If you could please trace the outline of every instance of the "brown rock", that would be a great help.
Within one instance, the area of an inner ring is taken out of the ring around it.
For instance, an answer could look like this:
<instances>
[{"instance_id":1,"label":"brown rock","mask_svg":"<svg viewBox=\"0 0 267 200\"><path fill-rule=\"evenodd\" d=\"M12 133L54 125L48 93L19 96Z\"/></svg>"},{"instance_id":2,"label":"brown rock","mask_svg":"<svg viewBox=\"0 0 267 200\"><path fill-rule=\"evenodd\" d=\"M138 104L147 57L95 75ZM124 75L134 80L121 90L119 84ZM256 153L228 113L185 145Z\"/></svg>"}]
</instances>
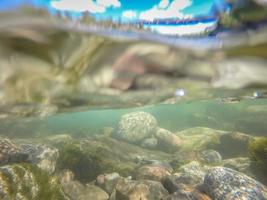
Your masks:
<instances>
[{"instance_id":1,"label":"brown rock","mask_svg":"<svg viewBox=\"0 0 267 200\"><path fill-rule=\"evenodd\" d=\"M146 165L141 167L137 170L135 178L139 180L142 179L147 179L161 182L162 181L168 176L171 175L170 171L167 169L159 165Z\"/></svg>"},{"instance_id":2,"label":"brown rock","mask_svg":"<svg viewBox=\"0 0 267 200\"><path fill-rule=\"evenodd\" d=\"M118 181L116 188L116 200L141 200L139 199L146 200L161 200L165 198L168 194L167 190L165 190L161 183L154 181L142 180L144 181L136 181L124 179L122 179Z\"/></svg>"},{"instance_id":3,"label":"brown rock","mask_svg":"<svg viewBox=\"0 0 267 200\"><path fill-rule=\"evenodd\" d=\"M175 152L175 151L179 150L182 144L182 140L178 136L167 130L162 128L158 128L158 130L156 132L156 137L158 140L158 147L164 151L169 152Z\"/></svg>"},{"instance_id":4,"label":"brown rock","mask_svg":"<svg viewBox=\"0 0 267 200\"><path fill-rule=\"evenodd\" d=\"M112 173L108 174L103 174L98 176L96 180L96 184L103 189L108 193L111 194L115 188L117 183L121 178L122 180L122 177L117 173Z\"/></svg>"}]
</instances>

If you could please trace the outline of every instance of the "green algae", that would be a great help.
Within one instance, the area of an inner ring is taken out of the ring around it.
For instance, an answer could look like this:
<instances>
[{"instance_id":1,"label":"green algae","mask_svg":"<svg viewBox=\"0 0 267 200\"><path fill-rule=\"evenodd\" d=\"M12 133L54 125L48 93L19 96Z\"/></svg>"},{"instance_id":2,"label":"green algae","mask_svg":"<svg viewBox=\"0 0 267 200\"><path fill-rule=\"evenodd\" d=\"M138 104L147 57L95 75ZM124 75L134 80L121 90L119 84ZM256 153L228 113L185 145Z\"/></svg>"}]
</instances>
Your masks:
<instances>
[{"instance_id":1,"label":"green algae","mask_svg":"<svg viewBox=\"0 0 267 200\"><path fill-rule=\"evenodd\" d=\"M257 139L255 141L250 143L249 148L250 157L252 161L251 168L252 166L253 171L258 178L263 182L266 184L267 182L267 138L265 137Z\"/></svg>"},{"instance_id":2,"label":"green algae","mask_svg":"<svg viewBox=\"0 0 267 200\"><path fill-rule=\"evenodd\" d=\"M59 157L57 168L59 171L63 169L68 169L74 172L75 178L84 183L91 181L95 179L97 175L104 173L108 173L117 172L121 174L126 176L130 174L134 169L132 166L122 162L118 160L114 154L111 149L100 144L101 143L94 142L94 144L90 144L90 142L85 146L81 148L81 144L73 142L75 143L68 143L60 146L59 149L60 156Z\"/></svg>"},{"instance_id":3,"label":"green algae","mask_svg":"<svg viewBox=\"0 0 267 200\"><path fill-rule=\"evenodd\" d=\"M68 144L64 144L59 147L59 157L58 164L57 166L58 170L67 169L71 170L75 174L75 178L79 180L84 183L95 178L96 174L97 174L101 173L98 167L94 161L84 152L81 149L77 143L66 143Z\"/></svg>"},{"instance_id":4,"label":"green algae","mask_svg":"<svg viewBox=\"0 0 267 200\"><path fill-rule=\"evenodd\" d=\"M9 165L5 167L7 168L2 168L0 175L3 181L2 183L7 192L3 198L14 199L19 195L28 199L37 200L45 200L49 199L60 200L65 200L69 199L62 191L60 187L59 181L54 177L49 176L49 174L35 166L27 163L19 164Z\"/></svg>"}]
</instances>

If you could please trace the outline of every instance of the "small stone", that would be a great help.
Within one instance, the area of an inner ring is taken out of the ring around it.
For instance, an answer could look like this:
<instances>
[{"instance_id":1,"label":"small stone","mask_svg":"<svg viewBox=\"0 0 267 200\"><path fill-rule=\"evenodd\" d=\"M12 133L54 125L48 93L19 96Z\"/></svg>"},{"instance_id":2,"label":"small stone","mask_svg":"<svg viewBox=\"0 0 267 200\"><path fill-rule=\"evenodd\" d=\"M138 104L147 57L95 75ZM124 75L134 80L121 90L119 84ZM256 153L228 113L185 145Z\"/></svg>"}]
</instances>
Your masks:
<instances>
[{"instance_id":1,"label":"small stone","mask_svg":"<svg viewBox=\"0 0 267 200\"><path fill-rule=\"evenodd\" d=\"M154 149L158 144L158 140L156 138L152 137L153 138L148 138L143 140L141 144L142 147L149 149Z\"/></svg>"},{"instance_id":2,"label":"small stone","mask_svg":"<svg viewBox=\"0 0 267 200\"><path fill-rule=\"evenodd\" d=\"M74 180L74 173L71 171L66 169L62 171L61 171L59 175L59 177L61 181L61 183L66 183Z\"/></svg>"},{"instance_id":3,"label":"small stone","mask_svg":"<svg viewBox=\"0 0 267 200\"><path fill-rule=\"evenodd\" d=\"M159 165L147 165L140 167L137 171L135 177L137 180L146 179L150 180L159 181L159 182L164 181L164 180L167 176L171 175L170 171L164 167Z\"/></svg>"},{"instance_id":4,"label":"small stone","mask_svg":"<svg viewBox=\"0 0 267 200\"><path fill-rule=\"evenodd\" d=\"M228 168L220 167L216 167L209 170L209 172L205 176L204 183L202 187L205 193L209 195L212 199L216 200L227 199L231 200L242 199L251 199L255 200L259 199L264 200L262 199L267 199L267 189L264 185L249 177L242 173L233 170Z\"/></svg>"},{"instance_id":5,"label":"small stone","mask_svg":"<svg viewBox=\"0 0 267 200\"><path fill-rule=\"evenodd\" d=\"M201 152L200 155L200 160L208 164L214 165L215 164L220 164L222 161L221 155L216 151L214 150L205 150Z\"/></svg>"},{"instance_id":6,"label":"small stone","mask_svg":"<svg viewBox=\"0 0 267 200\"><path fill-rule=\"evenodd\" d=\"M186 187L188 186L184 186L182 187L181 187L175 192L167 197L166 200L211 200L211 198L205 194L194 188Z\"/></svg>"},{"instance_id":7,"label":"small stone","mask_svg":"<svg viewBox=\"0 0 267 200\"><path fill-rule=\"evenodd\" d=\"M193 188L198 185L203 183L205 174L207 169L206 168L201 166L198 162L194 161L191 162L179 168L179 173L176 173L166 177L165 178L163 182L164 187L170 192L168 193L173 193L177 191L178 190L185 188L183 187L189 188Z\"/></svg>"},{"instance_id":8,"label":"small stone","mask_svg":"<svg viewBox=\"0 0 267 200\"><path fill-rule=\"evenodd\" d=\"M109 196L105 191L98 187L93 185L89 185L88 183L82 193L78 196L78 200L91 200L89 199L96 200L108 200L109 198Z\"/></svg>"},{"instance_id":9,"label":"small stone","mask_svg":"<svg viewBox=\"0 0 267 200\"><path fill-rule=\"evenodd\" d=\"M73 200L77 200L80 194L81 195L85 189L85 186L83 185L78 181L66 181L68 182L63 182L61 183L62 187L63 190L65 194L66 194Z\"/></svg>"},{"instance_id":10,"label":"small stone","mask_svg":"<svg viewBox=\"0 0 267 200\"><path fill-rule=\"evenodd\" d=\"M119 122L115 135L120 139L133 143L139 142L146 138L148 138L155 132L157 125L157 121L151 114L144 112L134 112L132 113L126 114L122 116Z\"/></svg>"},{"instance_id":11,"label":"small stone","mask_svg":"<svg viewBox=\"0 0 267 200\"><path fill-rule=\"evenodd\" d=\"M134 200L141 200L139 199L146 200L161 200L165 198L168 194L167 190L163 187L161 183L154 181L142 180L144 181L136 181L124 179L120 179L116 187L116 200L127 200L125 199Z\"/></svg>"},{"instance_id":12,"label":"small stone","mask_svg":"<svg viewBox=\"0 0 267 200\"><path fill-rule=\"evenodd\" d=\"M170 152L174 152L180 149L181 145L182 145L182 141L178 136L167 130L162 128L158 128L155 135L158 140L158 148L162 149L163 151Z\"/></svg>"},{"instance_id":13,"label":"small stone","mask_svg":"<svg viewBox=\"0 0 267 200\"><path fill-rule=\"evenodd\" d=\"M103 189L108 193L111 194L114 190L118 181L122 178L118 173L114 172L114 173L99 175L96 180L96 184Z\"/></svg>"},{"instance_id":14,"label":"small stone","mask_svg":"<svg viewBox=\"0 0 267 200\"><path fill-rule=\"evenodd\" d=\"M176 174L179 176L179 180L183 182L181 183L192 185L196 185L203 182L204 178L207 168L203 167L197 161L193 161L179 168L179 173Z\"/></svg>"}]
</instances>

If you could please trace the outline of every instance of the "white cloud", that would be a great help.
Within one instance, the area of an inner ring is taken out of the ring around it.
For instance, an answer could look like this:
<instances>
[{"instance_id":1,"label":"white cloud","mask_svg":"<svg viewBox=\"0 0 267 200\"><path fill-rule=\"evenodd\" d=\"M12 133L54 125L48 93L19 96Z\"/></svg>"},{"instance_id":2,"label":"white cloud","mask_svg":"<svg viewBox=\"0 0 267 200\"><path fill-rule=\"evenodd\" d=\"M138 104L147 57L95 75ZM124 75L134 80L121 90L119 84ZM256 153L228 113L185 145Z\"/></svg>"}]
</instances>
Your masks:
<instances>
[{"instance_id":1,"label":"white cloud","mask_svg":"<svg viewBox=\"0 0 267 200\"><path fill-rule=\"evenodd\" d=\"M121 6L121 3L117 0L97 0L96 2L92 0L61 0L57 1L53 1L51 2L51 6L57 9L62 10L72 11L81 12L88 11L92 13L101 13L105 12L107 8L111 7L115 7L117 8Z\"/></svg>"},{"instance_id":2,"label":"white cloud","mask_svg":"<svg viewBox=\"0 0 267 200\"><path fill-rule=\"evenodd\" d=\"M168 7L170 2L168 1L170 0L161 0L158 6L160 9L164 9Z\"/></svg>"},{"instance_id":3,"label":"white cloud","mask_svg":"<svg viewBox=\"0 0 267 200\"><path fill-rule=\"evenodd\" d=\"M113 7L117 8L121 7L121 3L117 0L97 0L96 3L101 6L106 7Z\"/></svg>"},{"instance_id":4,"label":"white cloud","mask_svg":"<svg viewBox=\"0 0 267 200\"><path fill-rule=\"evenodd\" d=\"M151 21L156 18L158 19L161 18L187 18L192 17L188 15L184 15L181 11L186 8L192 5L192 0L175 0L168 4L170 5L166 6L168 7L162 8L162 5L166 4L166 2L163 3L161 2L165 0L162 0L159 4L148 10L141 13L140 14L140 19L146 20L150 20Z\"/></svg>"},{"instance_id":5,"label":"white cloud","mask_svg":"<svg viewBox=\"0 0 267 200\"><path fill-rule=\"evenodd\" d=\"M124 11L122 14L122 17L131 19L136 17L137 15L137 13L135 11L131 10L126 10L128 11Z\"/></svg>"}]
</instances>

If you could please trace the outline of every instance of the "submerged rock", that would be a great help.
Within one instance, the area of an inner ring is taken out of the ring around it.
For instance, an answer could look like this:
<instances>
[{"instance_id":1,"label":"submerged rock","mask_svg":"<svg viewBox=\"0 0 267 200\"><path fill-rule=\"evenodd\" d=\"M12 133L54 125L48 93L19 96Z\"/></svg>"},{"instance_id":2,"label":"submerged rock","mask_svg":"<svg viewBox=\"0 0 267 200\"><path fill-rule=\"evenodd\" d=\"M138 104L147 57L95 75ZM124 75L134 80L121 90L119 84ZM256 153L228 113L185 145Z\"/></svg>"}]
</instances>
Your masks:
<instances>
[{"instance_id":1,"label":"submerged rock","mask_svg":"<svg viewBox=\"0 0 267 200\"><path fill-rule=\"evenodd\" d=\"M168 191L163 187L161 183L154 181L145 180L141 181L136 181L124 179L122 179L117 183L116 188L116 200L127 200L125 199L134 200L138 200L142 199L147 200L161 200L165 198L168 194Z\"/></svg>"},{"instance_id":2,"label":"submerged rock","mask_svg":"<svg viewBox=\"0 0 267 200\"><path fill-rule=\"evenodd\" d=\"M158 140L158 148L164 151L169 152L174 152L180 149L182 145L182 140L178 136L167 130L162 128L158 128L155 135Z\"/></svg>"},{"instance_id":3,"label":"submerged rock","mask_svg":"<svg viewBox=\"0 0 267 200\"><path fill-rule=\"evenodd\" d=\"M194 149L195 150L201 151L202 150L209 149L214 146L216 146L219 142L220 135L221 135L226 132L219 130L203 127L193 127L195 128L191 128L180 131L175 134L180 137L183 142L183 144L181 147L182 150L186 150L186 151Z\"/></svg>"},{"instance_id":4,"label":"submerged rock","mask_svg":"<svg viewBox=\"0 0 267 200\"><path fill-rule=\"evenodd\" d=\"M59 151L56 148L45 145L39 144L41 145L22 144L21 147L25 153L26 154L27 152L28 157L28 161L34 164L35 164L41 169L51 174L55 171L56 166L59 155Z\"/></svg>"},{"instance_id":5,"label":"submerged rock","mask_svg":"<svg viewBox=\"0 0 267 200\"><path fill-rule=\"evenodd\" d=\"M207 170L207 168L202 166L201 165L201 164L195 161L193 161L179 168L179 172L175 174L177 178L176 180L177 180L181 183L192 186L194 186L203 182L204 181L204 177Z\"/></svg>"},{"instance_id":6,"label":"submerged rock","mask_svg":"<svg viewBox=\"0 0 267 200\"><path fill-rule=\"evenodd\" d=\"M156 148L158 144L158 140L156 138L152 137L150 138L144 139L141 144L141 146L148 149L152 149Z\"/></svg>"},{"instance_id":7,"label":"submerged rock","mask_svg":"<svg viewBox=\"0 0 267 200\"><path fill-rule=\"evenodd\" d=\"M71 199L72 200L87 200L91 199L98 200L108 200L109 198L109 196L105 191L98 187L94 185L89 184L85 185L81 184L79 181L75 181L71 180L73 181L63 182L62 181L62 186L63 190Z\"/></svg>"},{"instance_id":8,"label":"submerged rock","mask_svg":"<svg viewBox=\"0 0 267 200\"><path fill-rule=\"evenodd\" d=\"M221 155L216 151L214 150L209 149L211 150L205 150L200 153L200 157L201 161L202 161L208 164L220 164L222 161Z\"/></svg>"},{"instance_id":9,"label":"submerged rock","mask_svg":"<svg viewBox=\"0 0 267 200\"><path fill-rule=\"evenodd\" d=\"M46 199L65 200L69 199L63 192L60 187L59 182L56 178L50 176L45 172L34 166L29 164L25 164L21 165L16 164L14 165L7 165L0 168L0 199L4 200L17 199Z\"/></svg>"},{"instance_id":10,"label":"submerged rock","mask_svg":"<svg viewBox=\"0 0 267 200\"><path fill-rule=\"evenodd\" d=\"M78 197L77 200L87 200L91 199L98 200L107 200L109 199L109 195L104 191L100 188L94 185L89 185L89 183Z\"/></svg>"},{"instance_id":11,"label":"submerged rock","mask_svg":"<svg viewBox=\"0 0 267 200\"><path fill-rule=\"evenodd\" d=\"M122 178L118 173L114 172L115 173L105 174L99 175L96 180L96 184L103 189L108 193L111 194L115 188L117 183L121 178L122 180Z\"/></svg>"},{"instance_id":12,"label":"submerged rock","mask_svg":"<svg viewBox=\"0 0 267 200\"><path fill-rule=\"evenodd\" d=\"M87 139L83 139L79 141L75 141L58 146L59 151L58 170L67 169L72 170L75 175L76 179L84 183L95 180L98 176L102 174L106 174L116 172L125 177L130 176L135 171L136 167L140 166L140 160L162 160L167 162L171 159L171 155L163 152L157 151L153 151L145 149L129 143L114 139L110 137L104 136L99 136L93 137Z\"/></svg>"},{"instance_id":13,"label":"submerged rock","mask_svg":"<svg viewBox=\"0 0 267 200\"><path fill-rule=\"evenodd\" d=\"M117 138L130 142L135 143L140 141L151 136L155 131L157 126L157 121L151 114L144 112L134 112L132 113L126 114L122 116L119 122L118 127L116 133L115 132Z\"/></svg>"},{"instance_id":14,"label":"submerged rock","mask_svg":"<svg viewBox=\"0 0 267 200\"><path fill-rule=\"evenodd\" d=\"M251 161L251 166L255 175L263 182L266 184L267 184L267 138L266 137L260 138L249 144L249 150Z\"/></svg>"},{"instance_id":15,"label":"submerged rock","mask_svg":"<svg viewBox=\"0 0 267 200\"><path fill-rule=\"evenodd\" d=\"M171 193L173 193L179 191L179 195L172 196L174 199L179 196L187 190L190 189L190 193L193 191L196 186L203 183L205 174L207 170L207 168L200 165L201 164L195 161L193 161L179 168L179 172L168 176L164 179L163 184L166 189ZM188 190L186 193L187 194Z\"/></svg>"},{"instance_id":16,"label":"submerged rock","mask_svg":"<svg viewBox=\"0 0 267 200\"><path fill-rule=\"evenodd\" d=\"M249 143L251 143L254 139L254 137L246 134L237 132L232 132L234 133L226 133L220 136L219 141L219 143L214 145L211 145L213 149L217 150L221 154L223 158L228 158L244 156L248 156L248 151Z\"/></svg>"},{"instance_id":17,"label":"submerged rock","mask_svg":"<svg viewBox=\"0 0 267 200\"><path fill-rule=\"evenodd\" d=\"M176 191L172 194L167 197L166 200L211 200L211 198L204 193L201 192L194 188L192 188L184 186L185 187L181 187Z\"/></svg>"},{"instance_id":18,"label":"submerged rock","mask_svg":"<svg viewBox=\"0 0 267 200\"><path fill-rule=\"evenodd\" d=\"M163 166L157 165L146 165L137 169L136 174L135 172L135 177L137 180L146 179L150 180L159 181L159 182L164 181L164 180L166 177L171 175L171 173L168 169Z\"/></svg>"},{"instance_id":19,"label":"submerged rock","mask_svg":"<svg viewBox=\"0 0 267 200\"><path fill-rule=\"evenodd\" d=\"M222 165L223 167L230 168L234 170L238 171L247 175L252 176L251 163L251 162L250 158L246 157L239 157L235 158L223 160Z\"/></svg>"},{"instance_id":20,"label":"submerged rock","mask_svg":"<svg viewBox=\"0 0 267 200\"><path fill-rule=\"evenodd\" d=\"M203 189L211 198L215 200L226 199L232 199L230 200L239 199L267 199L267 188L263 185L255 180L241 173L228 168L221 167L217 167L212 169L205 175L204 184L202 185Z\"/></svg>"},{"instance_id":21,"label":"submerged rock","mask_svg":"<svg viewBox=\"0 0 267 200\"><path fill-rule=\"evenodd\" d=\"M28 156L21 148L18 144L16 144L10 140L6 138L2 139L1 137L0 139L0 165L8 164L9 163L24 162L28 160Z\"/></svg>"}]
</instances>

